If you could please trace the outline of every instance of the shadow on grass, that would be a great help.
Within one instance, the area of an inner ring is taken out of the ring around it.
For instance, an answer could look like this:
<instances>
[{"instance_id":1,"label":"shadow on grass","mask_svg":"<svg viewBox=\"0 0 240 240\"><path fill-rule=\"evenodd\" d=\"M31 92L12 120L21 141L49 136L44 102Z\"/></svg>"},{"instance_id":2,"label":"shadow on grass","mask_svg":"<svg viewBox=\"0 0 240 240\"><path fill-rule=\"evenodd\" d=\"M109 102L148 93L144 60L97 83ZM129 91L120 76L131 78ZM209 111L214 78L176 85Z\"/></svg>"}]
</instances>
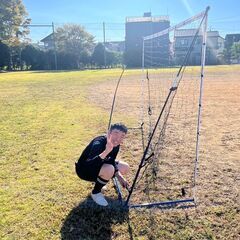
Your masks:
<instances>
[{"instance_id":1,"label":"shadow on grass","mask_svg":"<svg viewBox=\"0 0 240 240\"><path fill-rule=\"evenodd\" d=\"M128 220L128 209L123 207L115 200L108 199L109 205L108 207L104 207L98 206L89 197L84 201L82 202L70 212L64 221L61 230L61 240L89 239L94 240L94 239L101 240L109 240L114 238L118 235L121 235L122 233L113 232L111 228L112 225L120 224Z\"/></svg>"}]
</instances>

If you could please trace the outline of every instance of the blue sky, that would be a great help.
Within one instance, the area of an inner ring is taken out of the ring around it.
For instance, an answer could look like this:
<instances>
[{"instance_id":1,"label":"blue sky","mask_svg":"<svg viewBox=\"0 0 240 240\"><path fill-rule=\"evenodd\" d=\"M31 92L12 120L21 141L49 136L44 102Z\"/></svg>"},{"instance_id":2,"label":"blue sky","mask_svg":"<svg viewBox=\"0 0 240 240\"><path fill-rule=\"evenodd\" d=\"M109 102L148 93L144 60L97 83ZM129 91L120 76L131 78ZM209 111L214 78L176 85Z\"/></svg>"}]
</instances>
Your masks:
<instances>
[{"instance_id":1,"label":"blue sky","mask_svg":"<svg viewBox=\"0 0 240 240\"><path fill-rule=\"evenodd\" d=\"M94 35L97 41L102 41L103 37L102 28L103 22L105 22L106 30L106 40L111 41L124 40L125 36L125 18L133 16L142 16L144 12L152 11L152 16L168 15L170 19L170 24L173 25L186 19L202 11L208 6L210 6L208 28L212 30L218 30L221 36L224 37L226 33L240 33L240 0L153 0L123 0L119 1L101 0L43 0L39 1L29 0L22 0L28 12L33 24L51 24L53 21L56 27L60 26L65 23L75 23L83 25L87 31ZM31 28L31 37L36 41L51 33L51 27L47 28Z\"/></svg>"}]
</instances>

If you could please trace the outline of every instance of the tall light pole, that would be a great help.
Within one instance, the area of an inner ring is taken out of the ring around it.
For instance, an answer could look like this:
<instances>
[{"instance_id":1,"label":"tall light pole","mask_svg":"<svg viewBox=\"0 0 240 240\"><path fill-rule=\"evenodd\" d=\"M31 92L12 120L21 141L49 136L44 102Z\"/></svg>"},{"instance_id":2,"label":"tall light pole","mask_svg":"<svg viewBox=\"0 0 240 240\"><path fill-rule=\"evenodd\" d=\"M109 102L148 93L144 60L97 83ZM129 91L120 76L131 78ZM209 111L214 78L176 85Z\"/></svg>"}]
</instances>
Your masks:
<instances>
[{"instance_id":1,"label":"tall light pole","mask_svg":"<svg viewBox=\"0 0 240 240\"><path fill-rule=\"evenodd\" d=\"M54 52L55 66L55 70L57 70L58 69L57 60L56 46L55 35L54 23L52 21L52 28L53 38Z\"/></svg>"},{"instance_id":2,"label":"tall light pole","mask_svg":"<svg viewBox=\"0 0 240 240\"><path fill-rule=\"evenodd\" d=\"M103 38L104 52L104 64L106 70L106 52L105 39L105 22L103 22Z\"/></svg>"}]
</instances>

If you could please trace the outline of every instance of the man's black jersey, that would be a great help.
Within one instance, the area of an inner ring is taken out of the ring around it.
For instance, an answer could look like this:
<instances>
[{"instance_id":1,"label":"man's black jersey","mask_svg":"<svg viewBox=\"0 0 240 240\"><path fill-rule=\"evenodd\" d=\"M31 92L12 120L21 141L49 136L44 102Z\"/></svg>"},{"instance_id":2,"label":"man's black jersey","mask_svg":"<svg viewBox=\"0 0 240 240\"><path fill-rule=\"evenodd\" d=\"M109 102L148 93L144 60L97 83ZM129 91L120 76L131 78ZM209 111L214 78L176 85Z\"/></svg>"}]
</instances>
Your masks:
<instances>
[{"instance_id":1,"label":"man's black jersey","mask_svg":"<svg viewBox=\"0 0 240 240\"><path fill-rule=\"evenodd\" d=\"M115 160L117 155L119 151L120 146L118 146L114 147L112 151L107 155L105 159L100 158L99 155L100 154L105 150L107 142L107 137L105 136L99 136L95 138L94 138L84 150L81 155L79 159L77 164L80 165L84 166L90 165L98 160L101 162L113 165L115 168Z\"/></svg>"}]
</instances>

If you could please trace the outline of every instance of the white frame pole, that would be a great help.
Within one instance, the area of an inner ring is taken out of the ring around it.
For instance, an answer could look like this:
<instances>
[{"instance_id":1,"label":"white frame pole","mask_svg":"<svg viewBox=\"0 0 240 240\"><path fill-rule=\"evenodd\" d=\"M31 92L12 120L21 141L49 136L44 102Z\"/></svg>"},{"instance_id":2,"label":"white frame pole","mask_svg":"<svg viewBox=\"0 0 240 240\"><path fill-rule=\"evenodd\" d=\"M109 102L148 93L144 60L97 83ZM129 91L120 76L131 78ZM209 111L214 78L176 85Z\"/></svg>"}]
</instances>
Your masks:
<instances>
[{"instance_id":1,"label":"white frame pole","mask_svg":"<svg viewBox=\"0 0 240 240\"><path fill-rule=\"evenodd\" d=\"M199 153L200 133L201 124L202 110L202 99L203 91L204 73L205 61L206 55L207 35L207 27L208 15L209 7L207 7L205 15L205 19L203 25L203 39L201 57L201 67L200 86L199 91L200 91L199 95L198 114L197 126L196 145L196 154L194 170L193 183L193 196L196 202L196 183L198 166L199 158Z\"/></svg>"}]
</instances>

